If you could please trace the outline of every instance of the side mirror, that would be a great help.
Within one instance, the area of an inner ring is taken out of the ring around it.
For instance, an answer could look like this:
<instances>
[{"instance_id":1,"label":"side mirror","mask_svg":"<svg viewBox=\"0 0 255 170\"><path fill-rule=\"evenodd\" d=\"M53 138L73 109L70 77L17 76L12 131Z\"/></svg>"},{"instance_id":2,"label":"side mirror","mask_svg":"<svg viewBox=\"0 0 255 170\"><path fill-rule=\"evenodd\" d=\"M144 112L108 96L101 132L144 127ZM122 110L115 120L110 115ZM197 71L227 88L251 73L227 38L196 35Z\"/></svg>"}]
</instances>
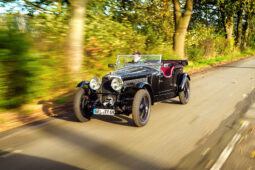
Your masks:
<instances>
[{"instance_id":1,"label":"side mirror","mask_svg":"<svg viewBox=\"0 0 255 170\"><path fill-rule=\"evenodd\" d=\"M110 68L114 68L115 66L115 64L108 64L109 69Z\"/></svg>"}]
</instances>

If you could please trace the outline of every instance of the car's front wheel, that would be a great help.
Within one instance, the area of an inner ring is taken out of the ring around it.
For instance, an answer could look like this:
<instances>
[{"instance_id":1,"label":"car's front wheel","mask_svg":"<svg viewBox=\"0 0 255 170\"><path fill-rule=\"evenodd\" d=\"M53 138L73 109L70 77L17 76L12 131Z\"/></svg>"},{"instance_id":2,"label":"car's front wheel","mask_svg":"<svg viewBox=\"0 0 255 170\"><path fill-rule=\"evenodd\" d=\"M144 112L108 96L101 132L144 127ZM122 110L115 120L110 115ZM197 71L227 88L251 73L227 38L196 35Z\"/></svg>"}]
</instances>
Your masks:
<instances>
[{"instance_id":1,"label":"car's front wheel","mask_svg":"<svg viewBox=\"0 0 255 170\"><path fill-rule=\"evenodd\" d=\"M85 122L90 120L90 116L91 116L89 109L87 107L88 101L89 103L89 98L85 93L84 89L79 89L76 93L74 98L73 105L74 112L77 119L81 122Z\"/></svg>"},{"instance_id":2,"label":"car's front wheel","mask_svg":"<svg viewBox=\"0 0 255 170\"><path fill-rule=\"evenodd\" d=\"M151 100L150 95L147 90L143 89L140 90L139 89L135 95L132 107L132 117L134 122L136 126L140 127L146 125L149 119L150 114L151 110Z\"/></svg>"},{"instance_id":3,"label":"car's front wheel","mask_svg":"<svg viewBox=\"0 0 255 170\"><path fill-rule=\"evenodd\" d=\"M190 94L190 85L189 80L186 80L185 84L184 85L184 89L180 92L179 93L179 97L181 104L187 104L189 102Z\"/></svg>"}]
</instances>

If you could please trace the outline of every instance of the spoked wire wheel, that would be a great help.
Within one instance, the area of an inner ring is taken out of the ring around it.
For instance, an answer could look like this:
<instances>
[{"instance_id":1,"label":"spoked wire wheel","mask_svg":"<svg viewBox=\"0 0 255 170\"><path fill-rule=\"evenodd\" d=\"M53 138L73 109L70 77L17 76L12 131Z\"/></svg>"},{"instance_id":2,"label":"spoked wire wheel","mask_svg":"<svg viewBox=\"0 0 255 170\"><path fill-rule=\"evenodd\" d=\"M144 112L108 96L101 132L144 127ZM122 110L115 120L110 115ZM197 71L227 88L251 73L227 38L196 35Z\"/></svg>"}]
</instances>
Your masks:
<instances>
[{"instance_id":1,"label":"spoked wire wheel","mask_svg":"<svg viewBox=\"0 0 255 170\"><path fill-rule=\"evenodd\" d=\"M139 126L144 126L148 122L151 110L151 99L149 94L147 90L143 89L139 90L138 90L134 98L132 110L132 114L133 120L136 126L141 127Z\"/></svg>"},{"instance_id":2,"label":"spoked wire wheel","mask_svg":"<svg viewBox=\"0 0 255 170\"><path fill-rule=\"evenodd\" d=\"M80 89L76 92L73 103L73 107L75 115L80 122L85 122L89 120L90 120L91 113L90 112L88 108L87 107L88 101L89 103L89 98L85 93L84 89Z\"/></svg>"},{"instance_id":3,"label":"spoked wire wheel","mask_svg":"<svg viewBox=\"0 0 255 170\"><path fill-rule=\"evenodd\" d=\"M189 80L185 80L187 81L185 82L183 91L179 92L179 98L181 103L183 104L187 104L189 102L190 94L190 85Z\"/></svg>"}]
</instances>

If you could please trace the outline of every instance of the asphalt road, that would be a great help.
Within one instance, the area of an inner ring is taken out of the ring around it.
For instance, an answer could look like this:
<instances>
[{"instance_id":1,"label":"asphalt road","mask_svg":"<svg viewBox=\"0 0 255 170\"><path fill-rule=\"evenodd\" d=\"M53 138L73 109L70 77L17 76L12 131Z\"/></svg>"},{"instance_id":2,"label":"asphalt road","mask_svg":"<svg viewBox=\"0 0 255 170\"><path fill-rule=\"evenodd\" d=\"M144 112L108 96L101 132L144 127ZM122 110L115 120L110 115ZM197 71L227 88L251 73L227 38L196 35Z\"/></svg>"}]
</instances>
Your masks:
<instances>
[{"instance_id":1,"label":"asphalt road","mask_svg":"<svg viewBox=\"0 0 255 170\"><path fill-rule=\"evenodd\" d=\"M148 123L145 127L139 128L133 126L131 117L122 116L108 117L99 117L93 118L89 123L81 123L58 119L49 122L38 126L25 128L7 136L0 138L0 169L86 169L169 169L177 167L181 162L183 158L205 142L201 139L213 133L223 121L233 114L237 108L237 103L243 100L252 90L255 86L255 56L229 65L219 67L213 70L203 73L196 74L191 77L191 96L190 103L186 105L179 105L178 98L165 102L159 103L152 107L152 111L150 119Z\"/></svg>"}]
</instances>

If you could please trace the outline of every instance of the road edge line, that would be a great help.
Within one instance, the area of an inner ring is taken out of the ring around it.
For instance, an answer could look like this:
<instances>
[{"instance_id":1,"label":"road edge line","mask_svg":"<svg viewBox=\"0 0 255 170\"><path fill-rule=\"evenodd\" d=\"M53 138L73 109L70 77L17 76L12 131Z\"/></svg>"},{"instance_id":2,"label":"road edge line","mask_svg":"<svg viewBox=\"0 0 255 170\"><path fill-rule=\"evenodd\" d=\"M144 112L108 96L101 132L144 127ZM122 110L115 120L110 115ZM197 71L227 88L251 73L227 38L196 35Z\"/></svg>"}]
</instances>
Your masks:
<instances>
[{"instance_id":1,"label":"road edge line","mask_svg":"<svg viewBox=\"0 0 255 170\"><path fill-rule=\"evenodd\" d=\"M248 121L244 121L240 128L239 127L238 133L236 133L232 139L224 149L221 153L218 159L215 163L210 169L211 170L220 170L221 168L229 157L233 150L236 144L239 140L241 137L241 132L239 132L246 128L249 124L249 122Z\"/></svg>"}]
</instances>

